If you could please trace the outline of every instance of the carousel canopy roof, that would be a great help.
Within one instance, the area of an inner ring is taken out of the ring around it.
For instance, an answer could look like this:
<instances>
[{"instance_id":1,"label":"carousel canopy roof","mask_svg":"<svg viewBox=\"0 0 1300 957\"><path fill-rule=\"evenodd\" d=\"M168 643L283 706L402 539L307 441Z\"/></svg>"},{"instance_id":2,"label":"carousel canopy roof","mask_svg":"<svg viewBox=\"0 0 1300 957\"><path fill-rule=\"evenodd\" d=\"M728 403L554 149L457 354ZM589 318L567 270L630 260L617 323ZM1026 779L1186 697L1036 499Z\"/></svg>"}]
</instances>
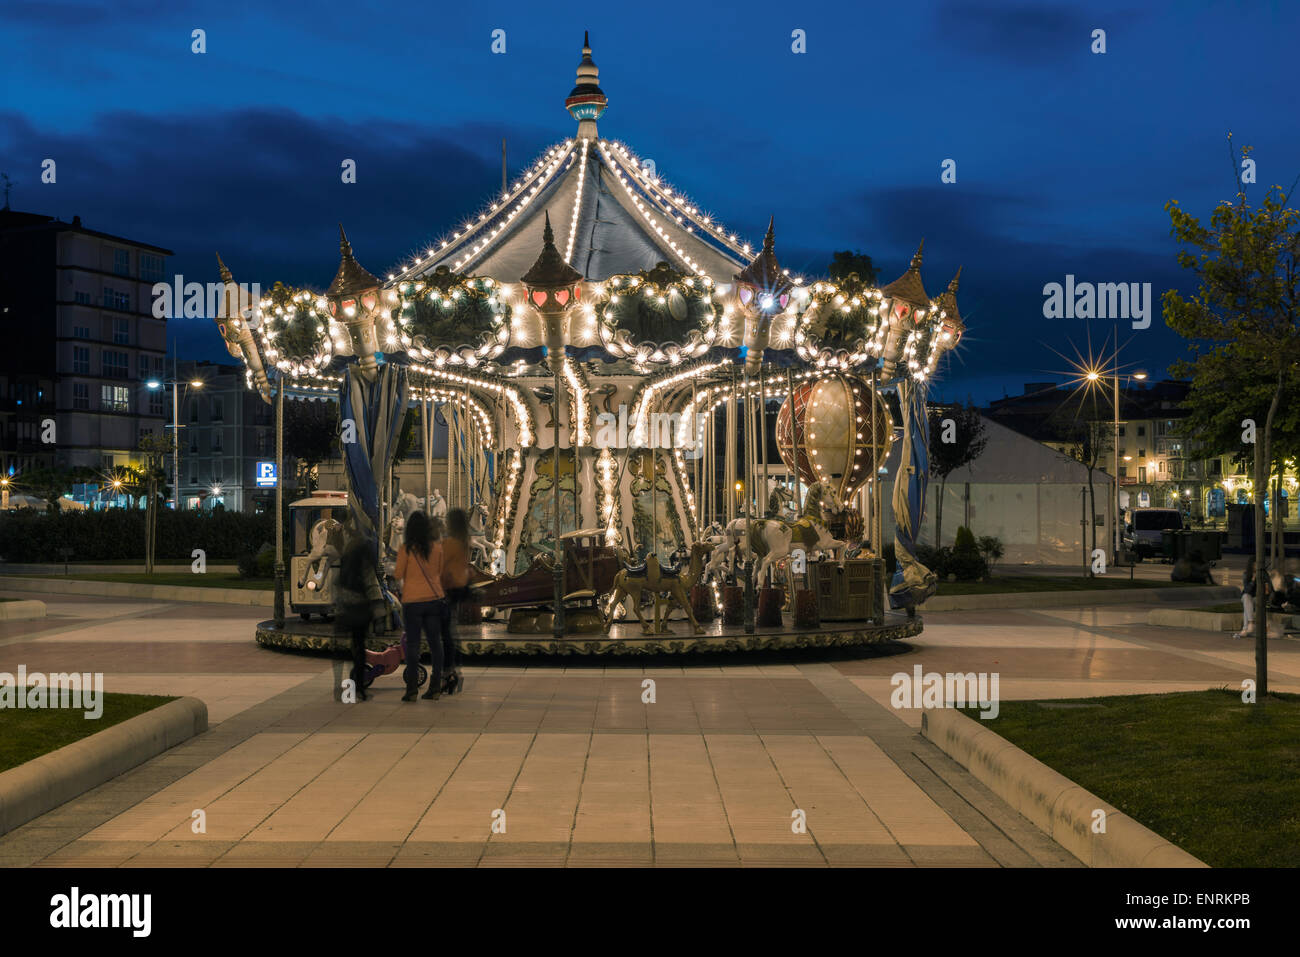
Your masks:
<instances>
[{"instance_id":1,"label":"carousel canopy roof","mask_svg":"<svg viewBox=\"0 0 1300 957\"><path fill-rule=\"evenodd\" d=\"M466 224L447 236L394 278L416 279L445 266L452 272L514 282L533 264L543 243L544 209L554 214L557 246L566 261L591 282L652 269L662 260L682 273L704 275L726 285L753 259L753 248L659 179L652 164L643 164L624 144L582 134L595 132L595 119L605 108L604 95L599 89L589 47L585 46L574 92L565 103L579 121L579 135L554 146L503 195L497 195Z\"/></svg>"}]
</instances>

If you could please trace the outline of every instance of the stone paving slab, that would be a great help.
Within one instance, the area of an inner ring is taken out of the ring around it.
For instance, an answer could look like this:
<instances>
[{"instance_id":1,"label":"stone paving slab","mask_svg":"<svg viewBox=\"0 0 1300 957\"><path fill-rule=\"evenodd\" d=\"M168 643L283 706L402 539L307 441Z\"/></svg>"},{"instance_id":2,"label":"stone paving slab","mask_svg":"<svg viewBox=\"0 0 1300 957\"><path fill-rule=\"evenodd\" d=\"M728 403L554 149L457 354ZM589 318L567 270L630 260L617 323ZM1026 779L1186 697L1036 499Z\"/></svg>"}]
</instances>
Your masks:
<instances>
[{"instance_id":1,"label":"stone paving slab","mask_svg":"<svg viewBox=\"0 0 1300 957\"><path fill-rule=\"evenodd\" d=\"M1211 686L1237 677L1250 655L1167 629L1154 636L1127 606L1045 612L1010 610L932 616L915 642L862 655L751 656L725 661L468 663L466 692L433 702L402 703L400 677L381 678L370 701L345 705L336 699L346 662L284 655L255 647L250 638L254 616L231 607L103 601L53 602L54 629L17 636L0 630L0 670L103 668L109 688L195 695L222 709L213 729L0 839L0 866L781 866L1079 866L1076 861L915 732L920 713L891 707L888 678L898 671L1000 671L1003 696L1051 697ZM1300 654L1274 654L1282 682L1300 674ZM206 834L192 833L195 809L206 814ZM654 679L654 704L643 701L645 678Z\"/></svg>"}]
</instances>

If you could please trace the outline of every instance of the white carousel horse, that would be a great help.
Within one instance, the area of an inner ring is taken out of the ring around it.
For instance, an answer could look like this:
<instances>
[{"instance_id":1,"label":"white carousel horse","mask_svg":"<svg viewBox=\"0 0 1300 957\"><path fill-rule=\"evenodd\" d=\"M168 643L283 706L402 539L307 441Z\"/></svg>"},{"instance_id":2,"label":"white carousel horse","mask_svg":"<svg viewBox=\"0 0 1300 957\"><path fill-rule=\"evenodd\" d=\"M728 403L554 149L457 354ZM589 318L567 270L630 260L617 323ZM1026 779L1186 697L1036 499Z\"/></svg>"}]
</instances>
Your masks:
<instances>
[{"instance_id":1,"label":"white carousel horse","mask_svg":"<svg viewBox=\"0 0 1300 957\"><path fill-rule=\"evenodd\" d=\"M448 510L448 504L439 489L435 488L430 493L428 505L425 510L427 515L432 519L437 518L445 521Z\"/></svg>"},{"instance_id":2,"label":"white carousel horse","mask_svg":"<svg viewBox=\"0 0 1300 957\"><path fill-rule=\"evenodd\" d=\"M478 501L470 511L469 519L470 545L470 562L480 567L486 567L491 562L492 544L488 537L489 510L484 502Z\"/></svg>"},{"instance_id":3,"label":"white carousel horse","mask_svg":"<svg viewBox=\"0 0 1300 957\"><path fill-rule=\"evenodd\" d=\"M298 586L307 590L321 592L325 590L327 577L332 581L331 571L336 575L335 564L341 557L344 545L344 534L342 522L329 518L318 521L313 527L310 534L311 547Z\"/></svg>"},{"instance_id":4,"label":"white carousel horse","mask_svg":"<svg viewBox=\"0 0 1300 957\"><path fill-rule=\"evenodd\" d=\"M767 513L765 517L786 521L794 521L796 517L796 510L794 502L794 493L789 487L782 485L777 485L772 490L769 496Z\"/></svg>"},{"instance_id":5,"label":"white carousel horse","mask_svg":"<svg viewBox=\"0 0 1300 957\"><path fill-rule=\"evenodd\" d=\"M791 523L773 519L746 520L742 518L734 520L727 528L727 539L721 547L728 550L740 546L742 556L755 555L760 559L754 581L762 582L767 571L791 555L792 549L797 545L808 555L831 552L839 555L838 565L843 570L848 543L833 538L827 528L806 516L797 522Z\"/></svg>"},{"instance_id":6,"label":"white carousel horse","mask_svg":"<svg viewBox=\"0 0 1300 957\"><path fill-rule=\"evenodd\" d=\"M411 515L420 510L421 500L411 493L400 491L392 505L392 512L384 541L385 545L384 564L386 574L392 575L395 565L398 550L402 544L405 526Z\"/></svg>"}]
</instances>

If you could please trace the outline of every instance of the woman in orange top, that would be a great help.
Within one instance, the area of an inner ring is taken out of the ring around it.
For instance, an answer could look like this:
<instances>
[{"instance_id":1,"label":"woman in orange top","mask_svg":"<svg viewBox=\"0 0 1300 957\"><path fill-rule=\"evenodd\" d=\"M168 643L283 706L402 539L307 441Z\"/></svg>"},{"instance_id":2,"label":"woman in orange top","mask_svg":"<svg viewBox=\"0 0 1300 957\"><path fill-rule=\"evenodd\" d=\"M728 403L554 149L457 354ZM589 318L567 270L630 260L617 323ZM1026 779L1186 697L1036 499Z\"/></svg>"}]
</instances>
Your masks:
<instances>
[{"instance_id":1,"label":"woman in orange top","mask_svg":"<svg viewBox=\"0 0 1300 957\"><path fill-rule=\"evenodd\" d=\"M429 644L431 662L429 685L423 697L436 700L441 695L443 647L440 635L446 601L442 583L443 552L429 517L418 510L407 519L403 544L398 551L394 576L401 582L402 606L407 638L404 702L414 701L418 688L418 667L422 633Z\"/></svg>"},{"instance_id":2,"label":"woman in orange top","mask_svg":"<svg viewBox=\"0 0 1300 957\"><path fill-rule=\"evenodd\" d=\"M447 516L447 535L443 541L444 557L442 584L447 597L442 627L445 667L447 674L447 693L453 694L463 689L463 677L458 665L458 650L453 629L457 607L468 595L469 569L469 529L468 516L465 510L457 508L450 511Z\"/></svg>"}]
</instances>

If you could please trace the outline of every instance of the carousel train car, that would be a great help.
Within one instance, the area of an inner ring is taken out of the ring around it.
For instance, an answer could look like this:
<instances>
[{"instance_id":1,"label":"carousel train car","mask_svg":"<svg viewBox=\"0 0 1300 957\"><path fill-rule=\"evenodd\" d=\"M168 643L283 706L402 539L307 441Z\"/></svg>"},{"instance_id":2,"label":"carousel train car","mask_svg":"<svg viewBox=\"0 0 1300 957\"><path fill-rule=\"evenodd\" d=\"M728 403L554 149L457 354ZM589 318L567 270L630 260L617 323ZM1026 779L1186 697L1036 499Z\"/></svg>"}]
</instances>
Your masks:
<instances>
[{"instance_id":1,"label":"carousel train car","mask_svg":"<svg viewBox=\"0 0 1300 957\"><path fill-rule=\"evenodd\" d=\"M605 544L603 529L584 529L561 535L564 560L564 600L583 609L595 610L598 599L613 589L615 577L621 566L616 550ZM511 610L511 631L531 630L538 612L554 604L553 556L548 552L540 552L532 563L522 574L495 578L471 584L474 599L482 605L500 610Z\"/></svg>"},{"instance_id":2,"label":"carousel train car","mask_svg":"<svg viewBox=\"0 0 1300 957\"><path fill-rule=\"evenodd\" d=\"M309 497L289 504L291 544L292 548L289 572L289 600L291 610L307 620L315 613L325 617L332 614L335 587L343 545L343 524L348 514L347 492L332 490L317 490Z\"/></svg>"}]
</instances>

